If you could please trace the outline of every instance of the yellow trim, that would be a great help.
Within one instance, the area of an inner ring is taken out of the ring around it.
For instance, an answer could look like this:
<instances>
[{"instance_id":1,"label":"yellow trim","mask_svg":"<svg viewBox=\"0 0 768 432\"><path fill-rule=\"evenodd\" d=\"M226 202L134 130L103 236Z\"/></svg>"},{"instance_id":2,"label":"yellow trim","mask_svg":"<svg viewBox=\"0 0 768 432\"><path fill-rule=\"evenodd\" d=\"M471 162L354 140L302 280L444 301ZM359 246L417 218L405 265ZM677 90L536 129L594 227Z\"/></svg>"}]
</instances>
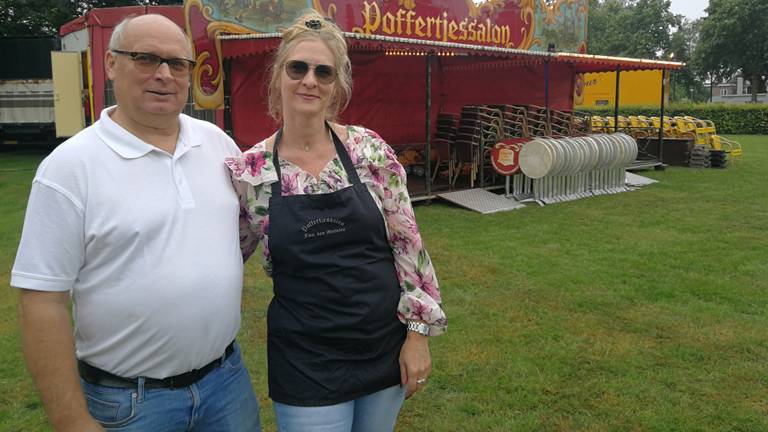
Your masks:
<instances>
[{"instance_id":1,"label":"yellow trim","mask_svg":"<svg viewBox=\"0 0 768 432\"><path fill-rule=\"evenodd\" d=\"M94 111L93 84L92 68L91 55L91 49L90 44L86 51L86 63L88 92L90 112L90 122L91 124L95 123L96 114ZM106 79L106 72L105 77Z\"/></svg>"}]
</instances>

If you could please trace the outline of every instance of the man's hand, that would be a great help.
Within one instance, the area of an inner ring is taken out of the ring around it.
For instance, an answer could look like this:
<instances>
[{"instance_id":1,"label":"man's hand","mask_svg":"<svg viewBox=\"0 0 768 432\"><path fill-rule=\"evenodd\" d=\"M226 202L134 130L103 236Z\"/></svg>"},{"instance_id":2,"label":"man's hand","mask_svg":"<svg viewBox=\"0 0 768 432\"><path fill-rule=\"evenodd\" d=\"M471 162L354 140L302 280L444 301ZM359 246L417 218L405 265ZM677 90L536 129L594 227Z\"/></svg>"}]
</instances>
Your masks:
<instances>
[{"instance_id":1,"label":"man's hand","mask_svg":"<svg viewBox=\"0 0 768 432\"><path fill-rule=\"evenodd\" d=\"M21 314L22 348L28 369L38 389L49 420L55 431L78 432L104 431L103 429L89 414L80 383L76 364L73 333L69 318L69 292L46 292L21 289Z\"/></svg>"}]
</instances>

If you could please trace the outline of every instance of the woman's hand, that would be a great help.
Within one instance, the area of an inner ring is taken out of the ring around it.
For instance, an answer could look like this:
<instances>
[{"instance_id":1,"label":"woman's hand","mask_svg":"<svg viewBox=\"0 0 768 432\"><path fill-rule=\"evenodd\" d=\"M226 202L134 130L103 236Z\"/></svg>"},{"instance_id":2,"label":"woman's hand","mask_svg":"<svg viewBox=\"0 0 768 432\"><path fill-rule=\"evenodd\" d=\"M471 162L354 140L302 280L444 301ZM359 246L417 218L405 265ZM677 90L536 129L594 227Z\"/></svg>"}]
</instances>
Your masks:
<instances>
[{"instance_id":1,"label":"woman's hand","mask_svg":"<svg viewBox=\"0 0 768 432\"><path fill-rule=\"evenodd\" d=\"M425 386L431 370L431 362L428 344L428 337L422 335L408 330L406 339L401 349L399 360L401 375L401 384L406 387L406 399L410 398L414 393Z\"/></svg>"}]
</instances>

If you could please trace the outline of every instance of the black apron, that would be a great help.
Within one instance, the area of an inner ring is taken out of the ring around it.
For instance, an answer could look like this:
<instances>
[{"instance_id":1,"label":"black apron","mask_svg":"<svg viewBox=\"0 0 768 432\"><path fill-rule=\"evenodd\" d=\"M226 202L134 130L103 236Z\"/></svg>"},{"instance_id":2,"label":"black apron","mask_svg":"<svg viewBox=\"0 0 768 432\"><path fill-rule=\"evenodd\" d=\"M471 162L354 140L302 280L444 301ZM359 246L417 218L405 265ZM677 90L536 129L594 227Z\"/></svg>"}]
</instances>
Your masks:
<instances>
[{"instance_id":1,"label":"black apron","mask_svg":"<svg viewBox=\"0 0 768 432\"><path fill-rule=\"evenodd\" d=\"M269 203L268 247L271 255L274 296L268 308L268 343L269 395L275 402L298 406L324 406L351 400L400 383L399 354L406 335L405 326L396 318L400 291L391 248L388 242L383 217L367 188L360 180L345 148L331 128L334 145L352 186L328 194L282 196L278 149L283 130L276 135L273 159L278 181L272 184L272 196Z\"/></svg>"}]
</instances>

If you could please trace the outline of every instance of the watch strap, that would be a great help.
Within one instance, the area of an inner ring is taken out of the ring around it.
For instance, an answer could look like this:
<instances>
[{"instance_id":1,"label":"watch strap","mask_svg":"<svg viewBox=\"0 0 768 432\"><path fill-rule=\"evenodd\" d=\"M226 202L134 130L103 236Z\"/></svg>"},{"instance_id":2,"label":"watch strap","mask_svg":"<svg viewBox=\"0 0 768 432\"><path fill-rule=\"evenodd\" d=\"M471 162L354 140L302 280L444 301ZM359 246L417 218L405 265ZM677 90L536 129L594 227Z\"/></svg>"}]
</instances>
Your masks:
<instances>
[{"instance_id":1,"label":"watch strap","mask_svg":"<svg viewBox=\"0 0 768 432\"><path fill-rule=\"evenodd\" d=\"M426 323L409 320L407 320L407 330L415 332L420 334L424 336L429 336L429 332L430 328Z\"/></svg>"}]
</instances>

